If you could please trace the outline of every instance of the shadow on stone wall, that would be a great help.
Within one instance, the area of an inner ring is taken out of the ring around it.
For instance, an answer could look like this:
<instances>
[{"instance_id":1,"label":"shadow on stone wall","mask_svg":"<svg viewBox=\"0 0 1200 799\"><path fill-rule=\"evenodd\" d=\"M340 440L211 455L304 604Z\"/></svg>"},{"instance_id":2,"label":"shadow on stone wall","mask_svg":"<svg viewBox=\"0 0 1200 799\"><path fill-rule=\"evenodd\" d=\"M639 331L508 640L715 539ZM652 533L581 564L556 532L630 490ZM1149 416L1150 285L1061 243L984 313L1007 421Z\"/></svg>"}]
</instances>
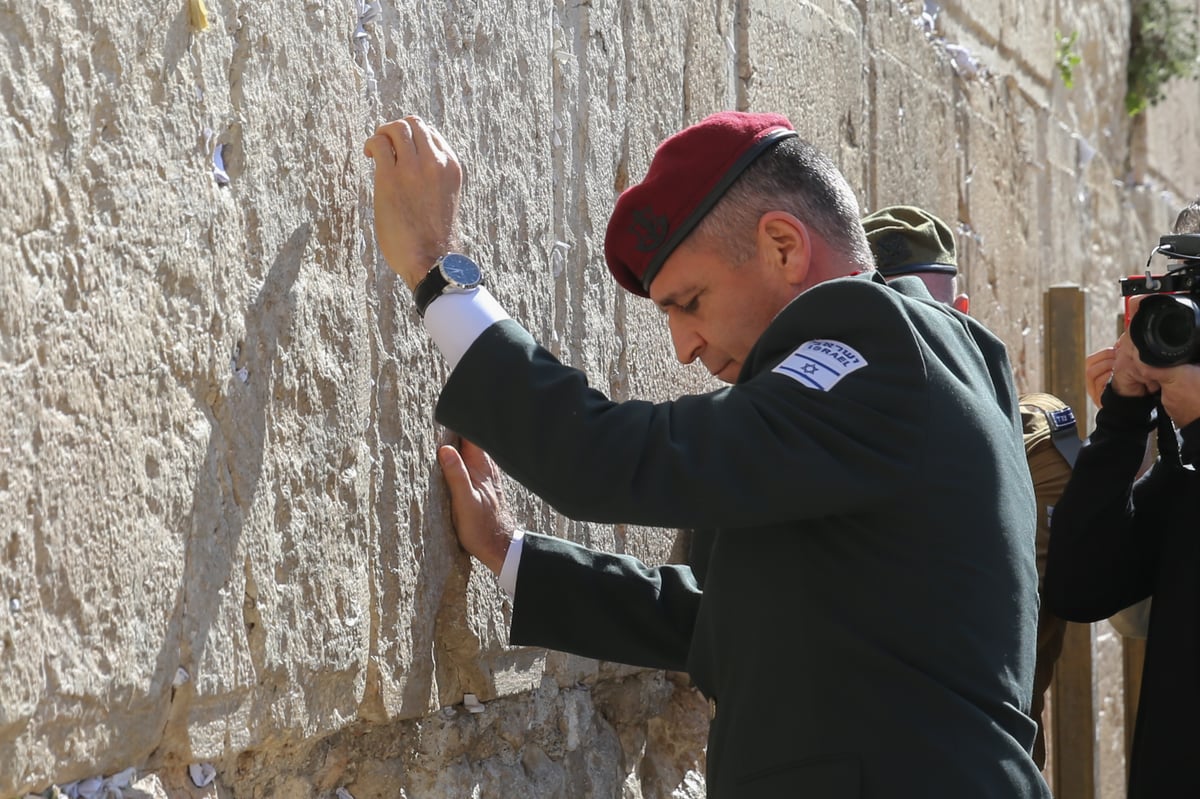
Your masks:
<instances>
[{"instance_id":1,"label":"shadow on stone wall","mask_svg":"<svg viewBox=\"0 0 1200 799\"><path fill-rule=\"evenodd\" d=\"M295 285L312 235L309 224L298 226L278 252L258 294L244 316L245 341L233 358L232 377L220 385L197 386L197 405L210 424L211 434L205 460L198 473L184 548L184 578L169 619L165 644L156 661L154 684L171 690L158 723L162 725L161 739L149 763L186 762L192 758L188 728L197 715L220 714L239 701L246 686L227 686L214 701L206 701L204 659L225 656L209 650L214 626L232 619L220 619L226 589L239 584L234 574L246 524L263 469L268 408L271 402L272 370L281 341L291 326L291 302L287 298ZM264 632L256 606L256 591L248 557L244 556L245 585L242 622L256 684L265 672ZM179 668L188 672L188 680L173 686Z\"/></svg>"}]
</instances>

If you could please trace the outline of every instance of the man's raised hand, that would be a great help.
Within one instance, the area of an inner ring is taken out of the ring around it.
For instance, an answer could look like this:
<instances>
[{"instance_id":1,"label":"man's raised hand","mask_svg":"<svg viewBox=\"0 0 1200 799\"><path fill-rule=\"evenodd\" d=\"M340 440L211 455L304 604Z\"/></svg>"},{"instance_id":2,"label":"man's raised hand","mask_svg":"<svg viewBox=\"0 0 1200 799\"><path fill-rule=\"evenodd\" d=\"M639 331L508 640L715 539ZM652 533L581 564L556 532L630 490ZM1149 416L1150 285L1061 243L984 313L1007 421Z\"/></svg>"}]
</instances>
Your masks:
<instances>
[{"instance_id":1,"label":"man's raised hand","mask_svg":"<svg viewBox=\"0 0 1200 799\"><path fill-rule=\"evenodd\" d=\"M425 276L437 258L455 249L456 239L455 233L462 176L461 167L453 151L438 131L415 115L382 124L364 146L364 153L375 162L374 195L375 229L381 252L389 265L411 289Z\"/></svg>"}]
</instances>

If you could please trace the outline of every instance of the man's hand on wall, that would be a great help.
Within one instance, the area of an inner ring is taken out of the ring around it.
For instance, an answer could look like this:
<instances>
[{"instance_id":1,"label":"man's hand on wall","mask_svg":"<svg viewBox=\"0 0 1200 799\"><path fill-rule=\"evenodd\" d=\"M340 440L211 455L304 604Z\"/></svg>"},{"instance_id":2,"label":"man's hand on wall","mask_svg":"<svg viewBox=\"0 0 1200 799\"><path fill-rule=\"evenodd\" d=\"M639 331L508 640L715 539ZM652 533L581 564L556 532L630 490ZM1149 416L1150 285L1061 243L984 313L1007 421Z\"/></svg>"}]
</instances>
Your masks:
<instances>
[{"instance_id":1,"label":"man's hand on wall","mask_svg":"<svg viewBox=\"0 0 1200 799\"><path fill-rule=\"evenodd\" d=\"M492 459L482 449L464 439L458 449L448 445L439 448L438 457L450 492L452 516L458 538L462 547L496 574L500 573L516 526L507 509L501 472Z\"/></svg>"},{"instance_id":2,"label":"man's hand on wall","mask_svg":"<svg viewBox=\"0 0 1200 799\"><path fill-rule=\"evenodd\" d=\"M381 252L389 265L412 289L424 277L438 257L454 249L454 237L462 172L457 158L441 134L418 117L409 116L381 125L364 146L364 153L375 162L374 201L375 229Z\"/></svg>"}]
</instances>

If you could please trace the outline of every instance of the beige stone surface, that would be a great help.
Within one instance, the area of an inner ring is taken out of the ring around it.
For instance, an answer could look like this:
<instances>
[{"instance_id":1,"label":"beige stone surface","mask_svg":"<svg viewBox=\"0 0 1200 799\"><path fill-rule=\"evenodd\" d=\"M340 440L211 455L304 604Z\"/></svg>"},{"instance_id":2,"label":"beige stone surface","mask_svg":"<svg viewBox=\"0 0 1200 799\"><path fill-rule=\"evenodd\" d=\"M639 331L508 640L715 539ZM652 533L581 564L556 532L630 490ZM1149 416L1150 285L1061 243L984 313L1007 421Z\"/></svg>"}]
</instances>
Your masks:
<instances>
[{"instance_id":1,"label":"beige stone surface","mask_svg":"<svg viewBox=\"0 0 1200 799\"><path fill-rule=\"evenodd\" d=\"M1200 197L1200 169L1191 155L1200 144L1200 84L1179 82L1170 93L1177 102L1153 107L1147 111L1144 123L1144 134L1149 141L1147 153L1152 154L1148 160L1146 177L1179 199L1176 210ZM1172 214L1167 227L1174 221Z\"/></svg>"},{"instance_id":2,"label":"beige stone surface","mask_svg":"<svg viewBox=\"0 0 1200 799\"><path fill-rule=\"evenodd\" d=\"M1136 269L1197 186L1197 83L1172 85L1171 102L1133 126L1121 110L1128 13L1125 3L809 1L564 3L533 0L364 5L303 0L207 0L208 30L191 27L187 0L151 6L120 0L0 3L0 408L0 659L0 798L136 766L153 796L189 796L185 766L209 760L219 769L213 795L257 797L502 795L605 797L701 796L707 706L679 679L539 650L506 648L509 609L490 575L471 565L454 541L434 448L454 436L431 421L445 367L420 327L405 288L375 256L369 166L359 148L379 121L417 111L445 130L466 166L461 241L488 269L492 293L550 349L613 397L661 400L714 387L702 368L677 366L661 315L613 285L602 263L605 221L617 194L643 174L658 140L716 109L780 110L839 163L866 209L903 201L926 205L955 225L973 310L1008 343L1021 389L1042 383L1043 292L1064 280L1087 288L1091 345L1110 343L1119 276ZM530 527L658 562L682 555L672 531L572 523L514 484L513 509ZM1053 68L1053 30L1078 30L1082 63L1069 90ZM1110 751L1105 760L1108 796L1119 769ZM484 703L482 715L463 710L467 692Z\"/></svg>"},{"instance_id":3,"label":"beige stone surface","mask_svg":"<svg viewBox=\"0 0 1200 799\"><path fill-rule=\"evenodd\" d=\"M801 135L826 152L845 175L863 203L867 177L867 158L864 145L868 138L866 54L862 15L854 4L837 0L817 2L790 2L786 0L762 0L749 5L746 41L746 100L750 109L776 109L787 114Z\"/></svg>"},{"instance_id":4,"label":"beige stone surface","mask_svg":"<svg viewBox=\"0 0 1200 799\"><path fill-rule=\"evenodd\" d=\"M1067 87L1059 74L1051 74L1051 107L1055 116L1065 121L1087 147L1093 149L1111 165L1112 176L1123 180L1126 175L1131 123L1125 112L1125 92L1131 6L1090 3L1085 0L1065 0L1057 4L1057 18L1049 21L1043 37L1048 37L1053 48L1053 31L1058 30L1065 36L1076 34L1076 42L1071 49L1081 60L1071 71L1073 86Z\"/></svg>"},{"instance_id":5,"label":"beige stone surface","mask_svg":"<svg viewBox=\"0 0 1200 799\"><path fill-rule=\"evenodd\" d=\"M36 8L9 14L20 48L4 48L5 73L22 76L11 96L6 146L21 151L32 173L16 185L12 205L25 211L2 236L20 254L10 268L21 294L6 296L4 403L21 422L9 435L15 485L3 497L12 570L5 573L7 593L23 606L10 620L27 678L5 688L6 734L0 764L8 788L74 770L144 759L165 741L186 750L191 719L201 748L243 745L263 733L248 707L293 682L313 689L284 691L267 723L307 733L355 710L367 627L349 625L353 606L367 607L363 547L340 546L346 530L361 526L365 499L355 475L364 416L352 370L363 367L361 285L347 280L356 209L333 201L345 194L341 167L312 158L305 181L270 157L269 126L302 127L284 106L258 117L233 110L228 76L204 71L231 57L232 38L216 34L192 41L183 16L90 5ZM229 143L230 187L212 180L212 141ZM302 97L305 84L279 74L275 89ZM330 425L300 423L314 405L330 412ZM241 24L270 30L269 6ZM312 564L320 552L326 568L288 568L287 557ZM193 676L179 691L170 684L180 666ZM322 193L329 199L318 223L312 211ZM268 150L257 163L244 158L245 148ZM339 125L335 99L323 124Z\"/></svg>"},{"instance_id":6,"label":"beige stone surface","mask_svg":"<svg viewBox=\"0 0 1200 799\"><path fill-rule=\"evenodd\" d=\"M870 211L892 204L908 204L926 208L957 228L965 154L958 142L957 79L949 54L907 11L893 3L873 2L866 20L867 26L870 136L866 152L870 165L868 194Z\"/></svg>"}]
</instances>

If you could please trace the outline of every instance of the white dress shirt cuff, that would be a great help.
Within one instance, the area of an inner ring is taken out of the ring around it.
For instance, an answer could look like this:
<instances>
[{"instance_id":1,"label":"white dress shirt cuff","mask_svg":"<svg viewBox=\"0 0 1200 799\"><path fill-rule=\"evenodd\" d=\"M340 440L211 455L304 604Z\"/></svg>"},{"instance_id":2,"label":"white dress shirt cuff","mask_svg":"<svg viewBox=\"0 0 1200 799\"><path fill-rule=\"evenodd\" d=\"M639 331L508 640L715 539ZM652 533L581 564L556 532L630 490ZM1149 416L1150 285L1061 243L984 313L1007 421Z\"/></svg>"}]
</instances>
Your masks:
<instances>
[{"instance_id":1,"label":"white dress shirt cuff","mask_svg":"<svg viewBox=\"0 0 1200 799\"><path fill-rule=\"evenodd\" d=\"M511 600L515 600L518 573L523 547L523 542L525 531L518 529L513 534L502 569L499 575L499 583Z\"/></svg>"},{"instance_id":2,"label":"white dress shirt cuff","mask_svg":"<svg viewBox=\"0 0 1200 799\"><path fill-rule=\"evenodd\" d=\"M427 306L423 321L426 329L452 371L476 339L492 324L510 317L483 286L465 293L446 293L436 298Z\"/></svg>"}]
</instances>

